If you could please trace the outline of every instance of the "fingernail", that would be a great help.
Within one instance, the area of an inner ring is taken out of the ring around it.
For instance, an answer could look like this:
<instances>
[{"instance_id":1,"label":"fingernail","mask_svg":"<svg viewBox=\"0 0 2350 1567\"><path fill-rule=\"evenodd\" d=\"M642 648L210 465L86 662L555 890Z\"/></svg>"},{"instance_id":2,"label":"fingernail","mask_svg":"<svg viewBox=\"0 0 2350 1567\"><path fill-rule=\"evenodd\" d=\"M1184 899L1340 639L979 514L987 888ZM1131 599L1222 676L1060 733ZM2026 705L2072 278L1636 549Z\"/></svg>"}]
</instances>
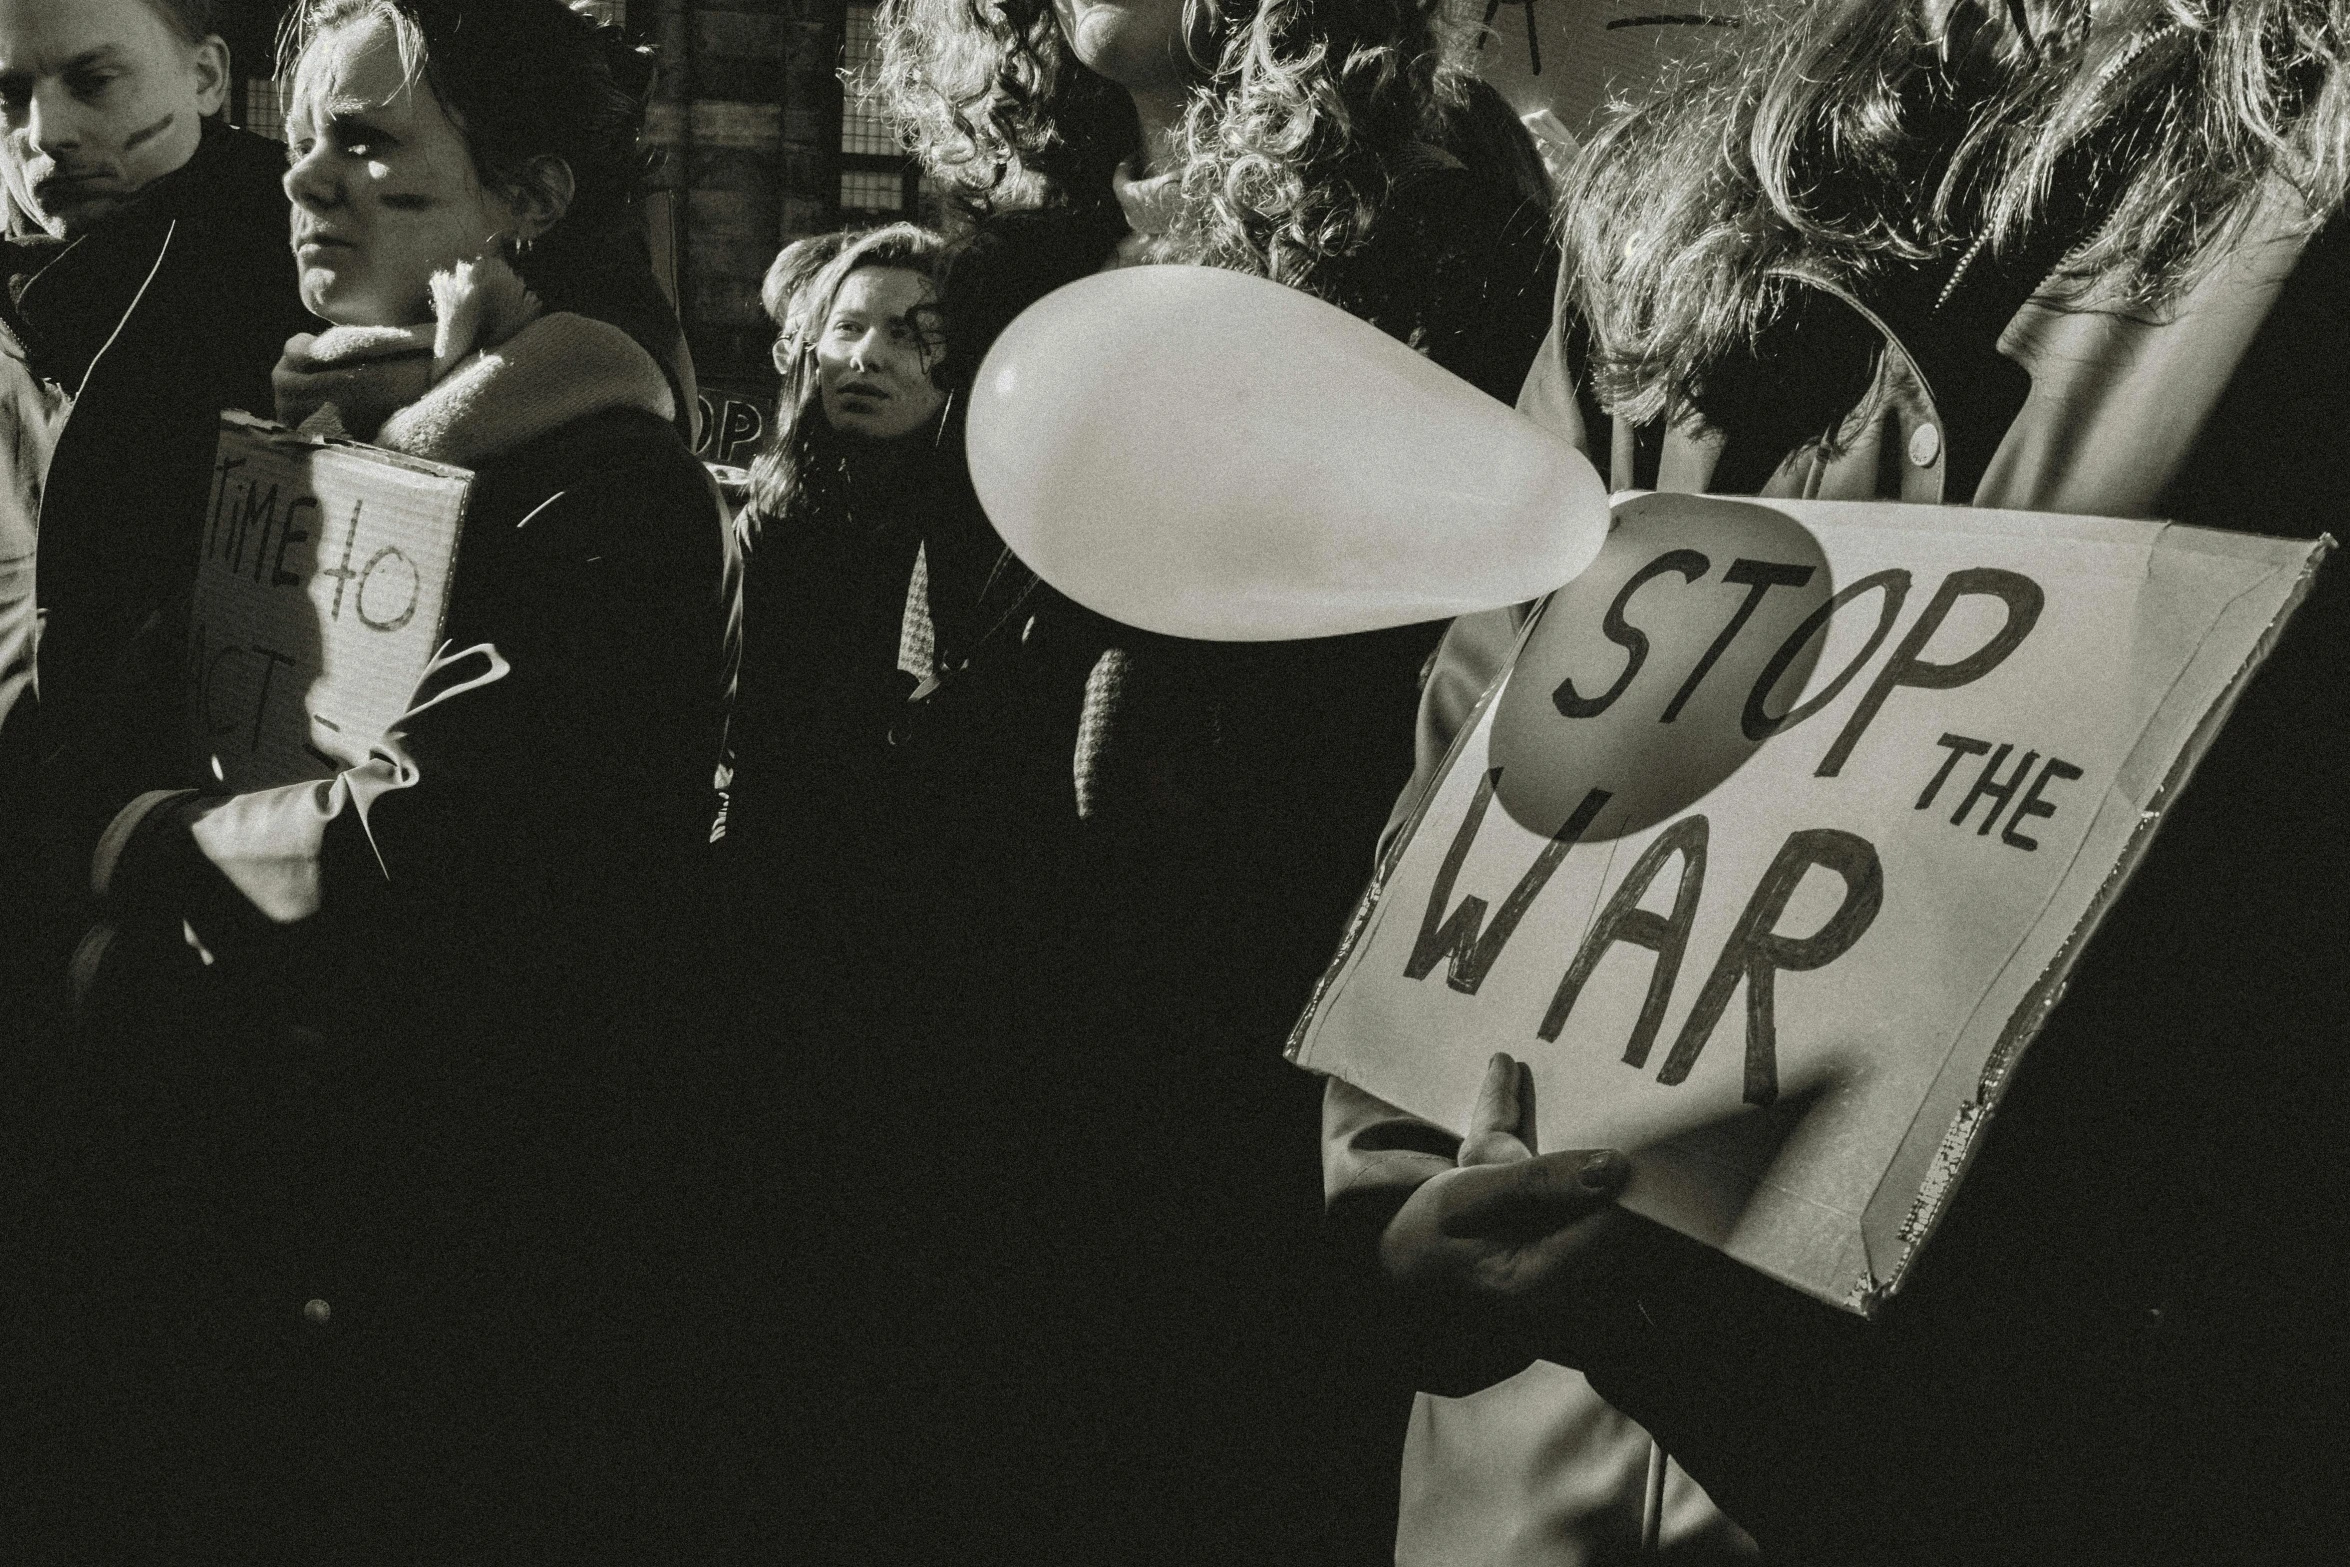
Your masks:
<instances>
[{"instance_id":1,"label":"fingernail","mask_svg":"<svg viewBox=\"0 0 2350 1567\"><path fill-rule=\"evenodd\" d=\"M1608 1191L1621 1186L1629 1175L1629 1165L1624 1155L1613 1149L1590 1154L1579 1167L1577 1179L1582 1187L1593 1192Z\"/></svg>"}]
</instances>

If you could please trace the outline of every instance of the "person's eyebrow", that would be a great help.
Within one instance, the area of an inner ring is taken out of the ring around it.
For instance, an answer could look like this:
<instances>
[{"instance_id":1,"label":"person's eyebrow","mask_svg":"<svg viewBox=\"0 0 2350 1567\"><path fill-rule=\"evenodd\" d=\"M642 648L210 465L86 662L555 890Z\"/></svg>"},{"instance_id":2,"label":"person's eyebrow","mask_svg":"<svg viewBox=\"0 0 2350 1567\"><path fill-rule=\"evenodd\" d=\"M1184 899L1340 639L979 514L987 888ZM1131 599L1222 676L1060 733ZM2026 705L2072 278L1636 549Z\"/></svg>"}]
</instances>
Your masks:
<instances>
[{"instance_id":1,"label":"person's eyebrow","mask_svg":"<svg viewBox=\"0 0 2350 1567\"><path fill-rule=\"evenodd\" d=\"M367 142L401 144L401 138L389 129L378 116L385 106L356 99L346 99L321 105L320 110L326 130L340 137Z\"/></svg>"},{"instance_id":2,"label":"person's eyebrow","mask_svg":"<svg viewBox=\"0 0 2350 1567\"><path fill-rule=\"evenodd\" d=\"M120 63L120 49L118 45L106 44L73 57L60 66L52 69L39 67L0 70L0 86L16 87L38 79L41 75L65 75L108 67Z\"/></svg>"}]
</instances>

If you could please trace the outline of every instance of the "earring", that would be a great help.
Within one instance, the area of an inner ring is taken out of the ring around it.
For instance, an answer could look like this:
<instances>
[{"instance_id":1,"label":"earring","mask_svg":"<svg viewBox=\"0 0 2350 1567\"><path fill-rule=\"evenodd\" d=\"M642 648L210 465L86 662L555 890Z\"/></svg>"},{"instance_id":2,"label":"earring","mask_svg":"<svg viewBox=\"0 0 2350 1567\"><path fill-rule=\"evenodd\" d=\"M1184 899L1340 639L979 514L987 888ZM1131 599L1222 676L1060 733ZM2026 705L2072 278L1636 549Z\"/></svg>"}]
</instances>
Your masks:
<instances>
[{"instance_id":1,"label":"earring","mask_svg":"<svg viewBox=\"0 0 2350 1567\"><path fill-rule=\"evenodd\" d=\"M519 266L530 254L534 240L529 236L516 234L498 236L499 247L504 257L510 265Z\"/></svg>"}]
</instances>

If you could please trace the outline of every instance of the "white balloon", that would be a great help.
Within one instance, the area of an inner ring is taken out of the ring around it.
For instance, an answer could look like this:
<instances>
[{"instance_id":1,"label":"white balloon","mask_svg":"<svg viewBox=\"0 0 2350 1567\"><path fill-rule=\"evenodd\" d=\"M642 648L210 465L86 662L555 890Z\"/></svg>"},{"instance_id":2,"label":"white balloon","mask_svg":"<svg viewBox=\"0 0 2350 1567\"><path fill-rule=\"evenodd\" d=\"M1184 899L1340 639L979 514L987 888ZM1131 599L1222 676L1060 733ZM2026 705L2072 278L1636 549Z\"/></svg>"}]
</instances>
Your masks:
<instances>
[{"instance_id":1,"label":"white balloon","mask_svg":"<svg viewBox=\"0 0 2350 1567\"><path fill-rule=\"evenodd\" d=\"M1563 441L1361 320L1303 293L1245 274L1191 266L1144 266L1095 274L1056 291L1018 317L987 353L970 400L966 447L979 500L1008 546L1051 587L1111 619L1155 632L1208 640L1277 640L1343 634L1442 618L1532 599L1569 581L1594 559L1609 527L1606 492L1589 461Z\"/></svg>"}]
</instances>

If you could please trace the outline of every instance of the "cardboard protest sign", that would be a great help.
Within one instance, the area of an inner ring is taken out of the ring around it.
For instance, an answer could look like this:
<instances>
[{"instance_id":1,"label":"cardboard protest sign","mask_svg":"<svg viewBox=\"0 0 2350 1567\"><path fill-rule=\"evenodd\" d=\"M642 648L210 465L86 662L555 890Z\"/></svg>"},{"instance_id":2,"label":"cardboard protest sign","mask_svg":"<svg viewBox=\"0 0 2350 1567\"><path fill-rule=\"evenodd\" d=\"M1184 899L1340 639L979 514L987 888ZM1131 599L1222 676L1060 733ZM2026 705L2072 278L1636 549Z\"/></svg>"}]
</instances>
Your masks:
<instances>
[{"instance_id":1,"label":"cardboard protest sign","mask_svg":"<svg viewBox=\"0 0 2350 1567\"><path fill-rule=\"evenodd\" d=\"M420 676L439 645L463 514L472 481L470 472L344 441L320 442L243 415L224 414L191 614L189 742L197 780L241 791L331 775L358 762L406 709Z\"/></svg>"},{"instance_id":2,"label":"cardboard protest sign","mask_svg":"<svg viewBox=\"0 0 2350 1567\"><path fill-rule=\"evenodd\" d=\"M1491 1052L1505 1049L1532 1065L1542 1148L1622 1147L1635 1166L1623 1203L1831 1303L1866 1314L1894 1291L1937 1218L2017 1058L2061 993L2064 978L2332 542L2288 541L2146 523L1952 508L1651 495L1625 501L1599 561L1544 605L1387 857L1290 1047L1293 1059L1459 1130Z\"/></svg>"}]
</instances>

